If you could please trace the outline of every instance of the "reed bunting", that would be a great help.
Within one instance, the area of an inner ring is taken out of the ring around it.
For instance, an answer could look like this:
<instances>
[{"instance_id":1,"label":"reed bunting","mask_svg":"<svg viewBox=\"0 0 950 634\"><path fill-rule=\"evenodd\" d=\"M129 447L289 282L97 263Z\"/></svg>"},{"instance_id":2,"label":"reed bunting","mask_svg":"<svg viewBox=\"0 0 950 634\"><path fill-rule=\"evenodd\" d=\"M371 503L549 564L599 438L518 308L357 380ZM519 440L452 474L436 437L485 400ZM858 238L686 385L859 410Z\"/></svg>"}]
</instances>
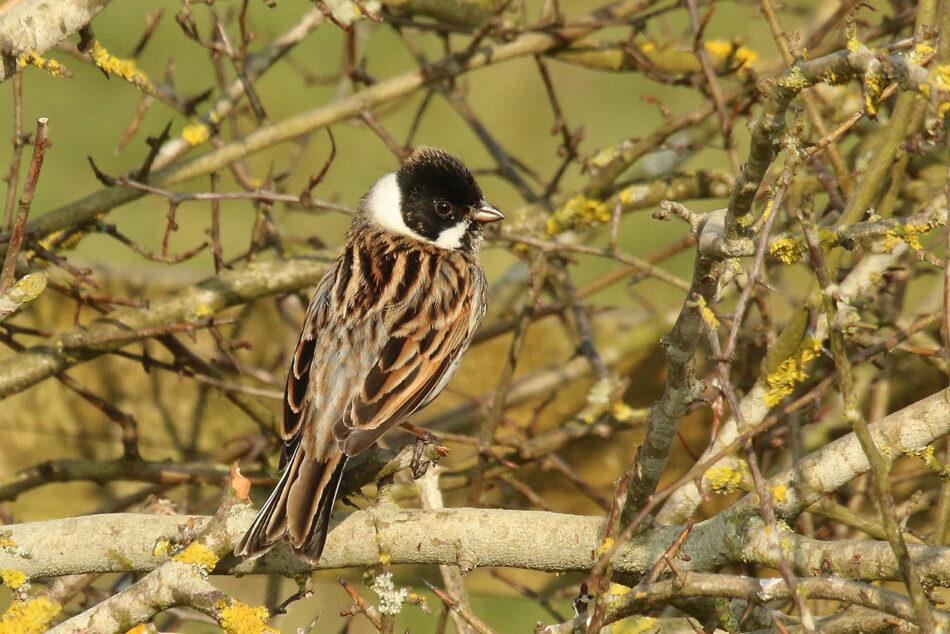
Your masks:
<instances>
[{"instance_id":1,"label":"reed bunting","mask_svg":"<svg viewBox=\"0 0 950 634\"><path fill-rule=\"evenodd\" d=\"M279 482L234 552L247 558L284 539L304 559L316 564L323 550L331 514L346 460L371 446L382 434L433 400L449 382L484 315L487 295L485 276L478 257L483 224L502 220L505 216L485 200L473 176L462 162L439 149L420 147L397 172L382 176L361 200L358 211L349 229L345 249L318 285L309 307L286 381L282 435L284 447L280 462L284 468Z\"/></svg>"}]
</instances>

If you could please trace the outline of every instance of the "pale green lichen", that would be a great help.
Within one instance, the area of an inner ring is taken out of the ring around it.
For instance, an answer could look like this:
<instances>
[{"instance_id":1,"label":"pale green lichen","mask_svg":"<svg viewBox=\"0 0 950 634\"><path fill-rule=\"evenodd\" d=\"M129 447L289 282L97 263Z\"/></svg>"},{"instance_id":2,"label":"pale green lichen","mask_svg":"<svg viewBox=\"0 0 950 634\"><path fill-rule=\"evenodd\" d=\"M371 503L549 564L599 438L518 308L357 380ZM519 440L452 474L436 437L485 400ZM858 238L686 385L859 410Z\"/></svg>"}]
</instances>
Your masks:
<instances>
[{"instance_id":1,"label":"pale green lichen","mask_svg":"<svg viewBox=\"0 0 950 634\"><path fill-rule=\"evenodd\" d=\"M613 146L599 152L587 162L589 168L602 168L610 164L617 159L622 156L622 146Z\"/></svg>"},{"instance_id":2,"label":"pale green lichen","mask_svg":"<svg viewBox=\"0 0 950 634\"><path fill-rule=\"evenodd\" d=\"M772 256L776 257L786 264L791 264L799 261L806 250L805 242L803 237L782 237L776 239L769 244L769 251Z\"/></svg>"},{"instance_id":3,"label":"pale green lichen","mask_svg":"<svg viewBox=\"0 0 950 634\"><path fill-rule=\"evenodd\" d=\"M623 204L632 205L640 203L647 199L650 193L650 187L642 184L638 184L629 186L621 190L618 194L619 199Z\"/></svg>"},{"instance_id":4,"label":"pale green lichen","mask_svg":"<svg viewBox=\"0 0 950 634\"><path fill-rule=\"evenodd\" d=\"M886 84L886 79L880 71L874 68L870 68L865 74L864 79L864 94L865 108L869 115L874 116L877 114L877 110L876 103L880 96Z\"/></svg>"},{"instance_id":5,"label":"pale green lichen","mask_svg":"<svg viewBox=\"0 0 950 634\"><path fill-rule=\"evenodd\" d=\"M402 605L408 598L409 594L409 589L404 587L397 589L394 584L391 571L376 575L370 588L376 593L379 598L379 611L385 615L395 615L401 613Z\"/></svg>"},{"instance_id":6,"label":"pale green lichen","mask_svg":"<svg viewBox=\"0 0 950 634\"><path fill-rule=\"evenodd\" d=\"M711 467L705 472L704 476L709 482L714 491L725 494L733 492L737 490L743 481L743 473L729 465L720 465Z\"/></svg>"},{"instance_id":7,"label":"pale green lichen","mask_svg":"<svg viewBox=\"0 0 950 634\"><path fill-rule=\"evenodd\" d=\"M614 634L642 634L648 632L654 632L657 619L653 617L638 615L633 615L611 625L611 632Z\"/></svg>"},{"instance_id":8,"label":"pale green lichen","mask_svg":"<svg viewBox=\"0 0 950 634\"><path fill-rule=\"evenodd\" d=\"M906 450L905 452L907 455L921 458L927 468L940 475L943 480L950 479L950 470L935 457L935 447L931 444L920 450Z\"/></svg>"},{"instance_id":9,"label":"pale green lichen","mask_svg":"<svg viewBox=\"0 0 950 634\"><path fill-rule=\"evenodd\" d=\"M799 92L807 88L810 84L805 77L800 67L796 65L786 71L776 82L778 86Z\"/></svg>"},{"instance_id":10,"label":"pale green lichen","mask_svg":"<svg viewBox=\"0 0 950 634\"><path fill-rule=\"evenodd\" d=\"M755 219L754 215L751 213L747 213L736 217L736 223L741 227L746 228L750 226L754 223Z\"/></svg>"},{"instance_id":11,"label":"pale green lichen","mask_svg":"<svg viewBox=\"0 0 950 634\"><path fill-rule=\"evenodd\" d=\"M588 198L581 194L570 199L547 219L547 232L551 235L556 235L568 231L584 230L610 221L611 214L606 203L602 201Z\"/></svg>"}]
</instances>

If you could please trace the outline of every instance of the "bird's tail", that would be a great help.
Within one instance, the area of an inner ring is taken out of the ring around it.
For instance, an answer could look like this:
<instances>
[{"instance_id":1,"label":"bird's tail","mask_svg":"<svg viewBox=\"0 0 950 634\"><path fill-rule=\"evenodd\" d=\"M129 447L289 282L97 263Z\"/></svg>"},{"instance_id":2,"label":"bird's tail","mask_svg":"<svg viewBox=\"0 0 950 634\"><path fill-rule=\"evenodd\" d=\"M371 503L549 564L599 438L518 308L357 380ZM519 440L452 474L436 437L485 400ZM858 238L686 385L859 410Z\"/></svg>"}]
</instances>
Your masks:
<instances>
[{"instance_id":1,"label":"bird's tail","mask_svg":"<svg viewBox=\"0 0 950 634\"><path fill-rule=\"evenodd\" d=\"M264 550L280 540L287 540L297 555L315 564L322 554L328 530L331 511L337 494L346 460L345 454L336 450L326 459L313 459L309 457L302 443L298 443L277 485L234 551L237 556L248 557Z\"/></svg>"}]
</instances>

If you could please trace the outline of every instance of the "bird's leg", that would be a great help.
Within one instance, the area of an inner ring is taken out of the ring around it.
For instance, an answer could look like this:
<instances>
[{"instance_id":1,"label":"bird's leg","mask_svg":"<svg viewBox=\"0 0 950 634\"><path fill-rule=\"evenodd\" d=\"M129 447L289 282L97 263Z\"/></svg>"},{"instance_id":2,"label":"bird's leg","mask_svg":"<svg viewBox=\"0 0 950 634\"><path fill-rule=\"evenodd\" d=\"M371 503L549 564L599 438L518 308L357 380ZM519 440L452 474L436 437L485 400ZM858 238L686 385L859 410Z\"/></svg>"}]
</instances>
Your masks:
<instances>
[{"instance_id":1,"label":"bird's leg","mask_svg":"<svg viewBox=\"0 0 950 634\"><path fill-rule=\"evenodd\" d=\"M448 448L442 445L441 440L429 430L413 425L408 422L404 422L399 425L404 429L415 436L416 440L410 465L411 470L414 478L418 478L425 474L428 468L430 462L437 462L438 457L443 457L448 454ZM438 455L434 460L429 460L423 461L423 453L426 445L433 445Z\"/></svg>"}]
</instances>

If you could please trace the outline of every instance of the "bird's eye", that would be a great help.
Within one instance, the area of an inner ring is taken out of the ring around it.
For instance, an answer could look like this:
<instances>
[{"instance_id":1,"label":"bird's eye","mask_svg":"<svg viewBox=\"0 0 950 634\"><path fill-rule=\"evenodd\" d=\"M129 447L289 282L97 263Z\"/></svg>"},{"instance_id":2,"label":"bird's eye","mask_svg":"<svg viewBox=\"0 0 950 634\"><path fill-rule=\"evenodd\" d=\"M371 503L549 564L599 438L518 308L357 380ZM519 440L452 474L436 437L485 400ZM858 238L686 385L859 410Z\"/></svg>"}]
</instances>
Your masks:
<instances>
[{"instance_id":1,"label":"bird's eye","mask_svg":"<svg viewBox=\"0 0 950 634\"><path fill-rule=\"evenodd\" d=\"M435 207L436 213L440 216L445 217L449 216L453 212L453 208L452 204L446 201L437 201Z\"/></svg>"}]
</instances>

